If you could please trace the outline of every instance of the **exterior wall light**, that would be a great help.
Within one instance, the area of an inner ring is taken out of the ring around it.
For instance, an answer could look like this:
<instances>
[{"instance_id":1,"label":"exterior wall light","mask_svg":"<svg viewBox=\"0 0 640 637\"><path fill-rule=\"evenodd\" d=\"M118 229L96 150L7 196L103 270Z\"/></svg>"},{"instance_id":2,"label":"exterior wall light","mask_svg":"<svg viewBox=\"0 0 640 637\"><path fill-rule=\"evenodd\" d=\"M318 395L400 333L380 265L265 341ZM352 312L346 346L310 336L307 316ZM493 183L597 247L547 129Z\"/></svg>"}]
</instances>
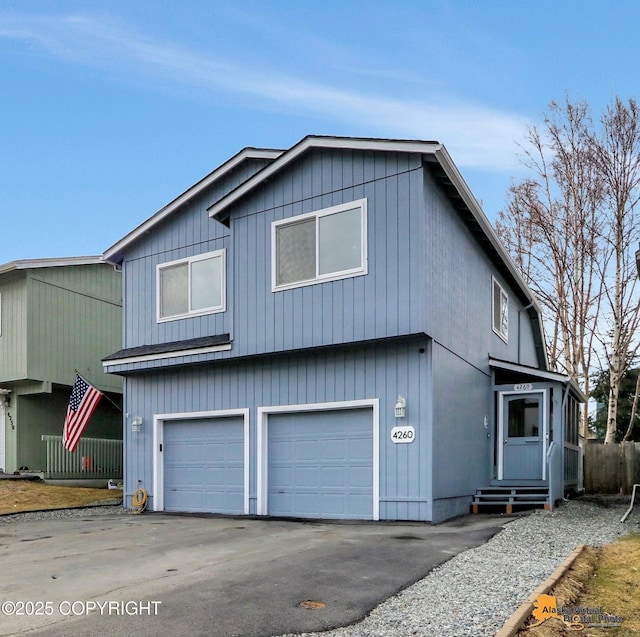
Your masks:
<instances>
[{"instance_id":1,"label":"exterior wall light","mask_svg":"<svg viewBox=\"0 0 640 637\"><path fill-rule=\"evenodd\" d=\"M132 422L131 428L132 432L136 433L140 432L143 422L143 418L139 416L135 416Z\"/></svg>"},{"instance_id":2,"label":"exterior wall light","mask_svg":"<svg viewBox=\"0 0 640 637\"><path fill-rule=\"evenodd\" d=\"M405 397L399 396L397 402L395 406L395 418L404 418L406 415L406 402Z\"/></svg>"}]
</instances>

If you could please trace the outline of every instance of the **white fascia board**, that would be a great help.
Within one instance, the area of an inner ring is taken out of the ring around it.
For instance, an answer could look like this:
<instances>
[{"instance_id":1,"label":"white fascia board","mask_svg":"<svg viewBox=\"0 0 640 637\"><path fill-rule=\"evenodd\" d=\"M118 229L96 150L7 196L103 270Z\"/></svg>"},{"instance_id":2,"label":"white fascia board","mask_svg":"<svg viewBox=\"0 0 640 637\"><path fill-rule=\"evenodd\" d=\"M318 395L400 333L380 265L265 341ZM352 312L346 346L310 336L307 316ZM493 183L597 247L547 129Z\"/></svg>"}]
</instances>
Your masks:
<instances>
[{"instance_id":1,"label":"white fascia board","mask_svg":"<svg viewBox=\"0 0 640 637\"><path fill-rule=\"evenodd\" d=\"M274 149L267 149L245 148L188 189L145 221L115 244L106 250L103 256L105 260L115 265L119 263L117 259L113 260L118 253L132 243L149 230L191 199L196 196L241 163L247 159L276 159L285 151Z\"/></svg>"},{"instance_id":2,"label":"white fascia board","mask_svg":"<svg viewBox=\"0 0 640 637\"><path fill-rule=\"evenodd\" d=\"M116 366L127 364L171 359L185 356L189 356L212 353L231 350L231 344L223 344L213 346L159 353L125 357L102 362L103 370L108 373L109 368Z\"/></svg>"},{"instance_id":3,"label":"white fascia board","mask_svg":"<svg viewBox=\"0 0 640 637\"><path fill-rule=\"evenodd\" d=\"M576 383L566 375L561 373L543 370L505 361L489 357L489 365L492 367L524 374L528 374L544 380L550 380L570 385L574 392L580 399L584 403L588 402L588 398Z\"/></svg>"},{"instance_id":4,"label":"white fascia board","mask_svg":"<svg viewBox=\"0 0 640 637\"><path fill-rule=\"evenodd\" d=\"M432 141L372 139L362 138L325 137L308 136L283 154L271 164L242 184L208 209L210 217L215 217L229 206L252 190L256 186L283 168L311 148L318 148L352 150L398 152L426 154L434 154L437 149L442 148L440 143Z\"/></svg>"},{"instance_id":5,"label":"white fascia board","mask_svg":"<svg viewBox=\"0 0 640 637\"><path fill-rule=\"evenodd\" d=\"M104 259L100 256L81 256L79 257L51 258L47 258L27 260L18 260L7 263L0 266L0 274L4 274L11 271L44 268L100 264L105 263Z\"/></svg>"}]
</instances>

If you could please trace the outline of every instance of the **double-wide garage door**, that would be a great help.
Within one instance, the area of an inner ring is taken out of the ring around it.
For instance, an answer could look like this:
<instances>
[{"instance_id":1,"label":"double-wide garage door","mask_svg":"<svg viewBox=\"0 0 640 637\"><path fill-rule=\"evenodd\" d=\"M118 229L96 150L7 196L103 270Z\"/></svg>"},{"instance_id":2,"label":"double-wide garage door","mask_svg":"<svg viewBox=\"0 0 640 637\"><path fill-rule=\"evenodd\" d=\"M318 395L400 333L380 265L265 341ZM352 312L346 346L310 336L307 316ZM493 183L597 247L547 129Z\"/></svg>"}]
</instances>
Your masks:
<instances>
[{"instance_id":1,"label":"double-wide garage door","mask_svg":"<svg viewBox=\"0 0 640 637\"><path fill-rule=\"evenodd\" d=\"M280 516L355 519L371 519L373 514L373 417L370 408L268 414L268 446L267 507L269 515Z\"/></svg>"},{"instance_id":2,"label":"double-wide garage door","mask_svg":"<svg viewBox=\"0 0 640 637\"><path fill-rule=\"evenodd\" d=\"M228 514L244 514L244 425L242 417L217 417L208 419L165 421L163 430L164 507L165 511L214 512Z\"/></svg>"}]
</instances>

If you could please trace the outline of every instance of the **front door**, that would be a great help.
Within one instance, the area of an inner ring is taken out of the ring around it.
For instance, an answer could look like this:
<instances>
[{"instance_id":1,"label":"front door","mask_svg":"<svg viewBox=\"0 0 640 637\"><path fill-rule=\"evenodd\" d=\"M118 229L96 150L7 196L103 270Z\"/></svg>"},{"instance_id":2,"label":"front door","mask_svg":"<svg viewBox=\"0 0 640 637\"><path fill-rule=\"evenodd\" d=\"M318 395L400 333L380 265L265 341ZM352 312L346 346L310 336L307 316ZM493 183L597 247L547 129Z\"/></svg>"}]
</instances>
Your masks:
<instances>
[{"instance_id":1,"label":"front door","mask_svg":"<svg viewBox=\"0 0 640 637\"><path fill-rule=\"evenodd\" d=\"M546 432L547 428L545 391L516 393L501 392L499 404L498 443L498 479L503 480L538 480L545 479Z\"/></svg>"}]
</instances>

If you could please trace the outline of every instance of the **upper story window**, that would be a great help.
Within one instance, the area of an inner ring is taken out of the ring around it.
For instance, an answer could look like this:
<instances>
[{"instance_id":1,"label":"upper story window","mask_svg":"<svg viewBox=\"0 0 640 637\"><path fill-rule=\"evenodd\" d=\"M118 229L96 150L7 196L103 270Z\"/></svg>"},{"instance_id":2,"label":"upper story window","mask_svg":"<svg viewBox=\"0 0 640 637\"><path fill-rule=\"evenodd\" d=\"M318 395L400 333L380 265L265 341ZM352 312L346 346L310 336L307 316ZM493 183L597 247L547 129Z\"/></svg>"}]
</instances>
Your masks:
<instances>
[{"instance_id":1,"label":"upper story window","mask_svg":"<svg viewBox=\"0 0 640 637\"><path fill-rule=\"evenodd\" d=\"M226 302L225 275L225 249L170 262L157 265L157 313L159 322L224 311Z\"/></svg>"},{"instance_id":2,"label":"upper story window","mask_svg":"<svg viewBox=\"0 0 640 637\"><path fill-rule=\"evenodd\" d=\"M366 199L347 203L272 223L272 287L273 291L366 274L367 270L366 241Z\"/></svg>"},{"instance_id":3,"label":"upper story window","mask_svg":"<svg viewBox=\"0 0 640 637\"><path fill-rule=\"evenodd\" d=\"M492 279L492 285L493 331L506 342L508 342L508 295L499 283L494 279Z\"/></svg>"}]
</instances>

